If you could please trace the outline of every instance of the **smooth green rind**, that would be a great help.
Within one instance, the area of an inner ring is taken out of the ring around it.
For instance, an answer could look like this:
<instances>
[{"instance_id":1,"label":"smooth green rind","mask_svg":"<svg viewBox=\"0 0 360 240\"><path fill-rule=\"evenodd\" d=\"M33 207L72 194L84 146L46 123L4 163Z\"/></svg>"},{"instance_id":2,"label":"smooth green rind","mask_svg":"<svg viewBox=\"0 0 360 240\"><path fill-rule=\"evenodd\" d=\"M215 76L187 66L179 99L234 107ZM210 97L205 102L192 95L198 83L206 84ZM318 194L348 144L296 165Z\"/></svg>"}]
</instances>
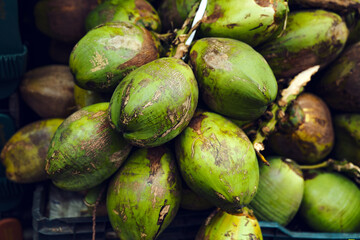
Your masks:
<instances>
[{"instance_id":1,"label":"smooth green rind","mask_svg":"<svg viewBox=\"0 0 360 240\"><path fill-rule=\"evenodd\" d=\"M70 68L75 77L75 81L78 86L84 89L100 92L109 92L113 91L121 80L130 72L136 68L141 66L159 57L159 43L149 31L142 27L130 23L122 22L116 23L106 23L95 28L90 31L76 44L71 53L69 61Z\"/></svg>"},{"instance_id":2,"label":"smooth green rind","mask_svg":"<svg viewBox=\"0 0 360 240\"><path fill-rule=\"evenodd\" d=\"M316 231L325 232L360 232L360 190L352 181L338 173L331 173L315 171L311 171L304 176L306 176L304 194L300 210L301 215L308 225Z\"/></svg>"},{"instance_id":3,"label":"smooth green rind","mask_svg":"<svg viewBox=\"0 0 360 240\"><path fill-rule=\"evenodd\" d=\"M360 112L360 70L359 66L360 60L360 41L358 43L348 46L334 62L325 69L319 80L317 88L318 93L331 108L346 112L353 112L355 113Z\"/></svg>"},{"instance_id":4,"label":"smooth green rind","mask_svg":"<svg viewBox=\"0 0 360 240\"><path fill-rule=\"evenodd\" d=\"M299 163L308 164L314 164L321 161L323 159L332 151L334 144L334 132L330 110L324 101L316 95L309 93L303 93L298 96L292 105L288 109L288 117L282 122L280 122L278 130L269 136L268 143L272 150L278 155L292 159Z\"/></svg>"},{"instance_id":5,"label":"smooth green rind","mask_svg":"<svg viewBox=\"0 0 360 240\"><path fill-rule=\"evenodd\" d=\"M232 215L218 209L211 213L211 214L206 220L201 227L196 236L195 240L227 240L262 240L263 238L262 234L261 229L257 220L250 209L244 207L241 213L236 214Z\"/></svg>"},{"instance_id":6,"label":"smooth green rind","mask_svg":"<svg viewBox=\"0 0 360 240\"><path fill-rule=\"evenodd\" d=\"M175 143L177 160L183 178L189 187L195 192L199 194L217 207L230 213L240 212L243 206L249 204L255 195L257 190L259 178L259 168L255 152L251 143L246 135L239 127L229 120L215 113L207 112L197 112L191 121L189 125L176 139Z\"/></svg>"},{"instance_id":7,"label":"smooth green rind","mask_svg":"<svg viewBox=\"0 0 360 240\"><path fill-rule=\"evenodd\" d=\"M206 9L205 14L206 18L202 22L200 26L200 37L220 37L236 39L244 42L252 46L256 46L278 35L282 29L289 9L286 1L282 0L277 0L273 1L267 0L260 1L256 0L230 0L226 1L214 0L209 0Z\"/></svg>"},{"instance_id":8,"label":"smooth green rind","mask_svg":"<svg viewBox=\"0 0 360 240\"><path fill-rule=\"evenodd\" d=\"M275 100L277 93L278 86L274 75L264 58L249 45L234 39L220 38L204 38L197 41L192 47L190 53L190 61L199 84L200 95L209 108L214 111L223 115L241 120L254 120L264 113L269 104Z\"/></svg>"},{"instance_id":9,"label":"smooth green rind","mask_svg":"<svg viewBox=\"0 0 360 240\"><path fill-rule=\"evenodd\" d=\"M0 154L0 158L1 162L6 169L6 176L9 180L20 183L32 183L46 180L47 176L45 169L46 155L52 138L57 129L64 119L60 118L53 118L51 119L46 119L33 122L21 128L14 134L11 137L6 143Z\"/></svg>"},{"instance_id":10,"label":"smooth green rind","mask_svg":"<svg viewBox=\"0 0 360 240\"><path fill-rule=\"evenodd\" d=\"M161 22L157 12L152 6L152 5L145 0L109 0L101 3L88 14L85 21L86 32L97 26L104 23L109 22L128 22L133 23L146 28L151 31L159 32L161 29Z\"/></svg>"},{"instance_id":11,"label":"smooth green rind","mask_svg":"<svg viewBox=\"0 0 360 240\"><path fill-rule=\"evenodd\" d=\"M58 128L53 137L47 154L46 165L45 169L49 177L56 186L64 190L77 191L89 189L99 184L108 178L120 167L127 157L132 147L116 131L112 129L108 121L107 110L110 103L97 103L81 109L69 116Z\"/></svg>"},{"instance_id":12,"label":"smooth green rind","mask_svg":"<svg viewBox=\"0 0 360 240\"><path fill-rule=\"evenodd\" d=\"M145 65L131 72L118 86L115 90L111 99L109 109L110 115L110 119L114 127L123 134L124 138L133 144L142 147L153 147L161 145L176 137L189 123L195 111L198 100L198 89L196 80L190 67L181 60L173 58L161 58Z\"/></svg>"},{"instance_id":13,"label":"smooth green rind","mask_svg":"<svg viewBox=\"0 0 360 240\"><path fill-rule=\"evenodd\" d=\"M175 160L171 152L166 148L162 146L157 148L139 149L132 153L122 168L113 177L109 185L107 195L107 207L110 223L120 239L139 239L144 240L151 239L156 239L174 218L179 208L181 197L181 182L177 169Z\"/></svg>"},{"instance_id":14,"label":"smooth green rind","mask_svg":"<svg viewBox=\"0 0 360 240\"><path fill-rule=\"evenodd\" d=\"M270 163L270 167L263 164L260 165L260 179L257 193L254 198L250 203L250 207L252 208L257 219L261 221L265 221L276 222L284 226L285 226L293 219L299 208L302 200L304 188L304 181L302 172L296 163L289 159L283 159L280 157L271 156L273 157L267 157L267 161Z\"/></svg>"},{"instance_id":15,"label":"smooth green rind","mask_svg":"<svg viewBox=\"0 0 360 240\"><path fill-rule=\"evenodd\" d=\"M268 41L257 49L266 59L274 73L276 77L292 77L306 69L316 65L323 67L332 61L340 54L344 47L349 33L346 24L338 14L332 12L321 10L302 10L304 11L292 12L289 14L285 31L277 38Z\"/></svg>"},{"instance_id":16,"label":"smooth green rind","mask_svg":"<svg viewBox=\"0 0 360 240\"><path fill-rule=\"evenodd\" d=\"M358 166L360 166L360 114L338 114L340 115L335 115L333 120L334 122L335 137L334 152L335 157L340 160L345 159L352 162Z\"/></svg>"}]
</instances>

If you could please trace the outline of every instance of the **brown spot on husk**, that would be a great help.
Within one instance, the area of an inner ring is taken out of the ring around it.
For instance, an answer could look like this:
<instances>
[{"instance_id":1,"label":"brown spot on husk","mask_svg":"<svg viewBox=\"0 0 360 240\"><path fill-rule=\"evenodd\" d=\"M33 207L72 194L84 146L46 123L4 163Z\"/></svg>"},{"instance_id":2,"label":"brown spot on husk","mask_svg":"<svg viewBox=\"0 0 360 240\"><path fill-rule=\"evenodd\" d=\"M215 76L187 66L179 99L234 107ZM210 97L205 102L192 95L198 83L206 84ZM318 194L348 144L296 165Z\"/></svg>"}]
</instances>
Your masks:
<instances>
[{"instance_id":1,"label":"brown spot on husk","mask_svg":"<svg viewBox=\"0 0 360 240\"><path fill-rule=\"evenodd\" d=\"M205 17L204 22L205 23L213 23L217 21L218 19L223 17L224 15L224 13L219 4L215 4L214 10L212 14L209 16Z\"/></svg>"},{"instance_id":2,"label":"brown spot on husk","mask_svg":"<svg viewBox=\"0 0 360 240\"><path fill-rule=\"evenodd\" d=\"M226 200L225 196L218 192L215 192L215 193L220 199L225 200Z\"/></svg>"},{"instance_id":3,"label":"brown spot on husk","mask_svg":"<svg viewBox=\"0 0 360 240\"><path fill-rule=\"evenodd\" d=\"M200 135L201 133L201 123L203 119L207 118L207 116L203 114L199 114L194 117L193 118L190 122L188 126L191 128Z\"/></svg>"},{"instance_id":4,"label":"brown spot on husk","mask_svg":"<svg viewBox=\"0 0 360 240\"><path fill-rule=\"evenodd\" d=\"M232 29L237 26L239 25L235 23L232 24L225 25L227 26L225 27Z\"/></svg>"},{"instance_id":5,"label":"brown spot on husk","mask_svg":"<svg viewBox=\"0 0 360 240\"><path fill-rule=\"evenodd\" d=\"M141 49L138 50L138 54L133 57L133 58L122 64L117 67L117 69L123 69L130 68L139 67L158 58L159 54L159 52L157 48L154 40L150 32L144 28L141 28L143 32L143 35L144 39L142 44ZM123 75L127 75L130 71L126 73Z\"/></svg>"},{"instance_id":6,"label":"brown spot on husk","mask_svg":"<svg viewBox=\"0 0 360 240\"><path fill-rule=\"evenodd\" d=\"M146 158L150 160L150 175L155 175L161 167L161 163L160 162L162 157L166 152L166 148L161 146L161 147L150 148L148 149Z\"/></svg>"},{"instance_id":7,"label":"brown spot on husk","mask_svg":"<svg viewBox=\"0 0 360 240\"><path fill-rule=\"evenodd\" d=\"M270 4L270 0L255 0L255 3L262 7L266 7L270 6L271 2Z\"/></svg>"}]
</instances>

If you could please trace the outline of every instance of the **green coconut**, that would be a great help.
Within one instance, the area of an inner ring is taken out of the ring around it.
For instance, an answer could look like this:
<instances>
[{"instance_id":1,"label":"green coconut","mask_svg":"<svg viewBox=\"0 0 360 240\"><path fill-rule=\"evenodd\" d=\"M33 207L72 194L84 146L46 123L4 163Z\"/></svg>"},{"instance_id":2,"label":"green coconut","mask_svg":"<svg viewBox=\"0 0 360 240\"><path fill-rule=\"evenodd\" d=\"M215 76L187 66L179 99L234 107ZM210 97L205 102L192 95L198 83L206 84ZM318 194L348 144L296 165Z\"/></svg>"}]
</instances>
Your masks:
<instances>
[{"instance_id":1,"label":"green coconut","mask_svg":"<svg viewBox=\"0 0 360 240\"><path fill-rule=\"evenodd\" d=\"M300 210L300 215L309 226L316 231L321 232L360 232L360 191L356 184L349 179L338 173L314 171L310 171L305 176L305 186L303 199Z\"/></svg>"},{"instance_id":2,"label":"green coconut","mask_svg":"<svg viewBox=\"0 0 360 240\"><path fill-rule=\"evenodd\" d=\"M106 102L104 103L99 103L88 106L77 111L64 120L55 133L48 150L45 169L49 177L56 186L62 189L72 191L79 191L89 189L101 183L108 178L120 167L127 157L132 147L116 131L111 128L108 119L107 110L110 104Z\"/></svg>"},{"instance_id":3,"label":"green coconut","mask_svg":"<svg viewBox=\"0 0 360 240\"><path fill-rule=\"evenodd\" d=\"M262 240L263 238L260 226L256 218L252 212L250 208L244 207L240 213L234 214L229 214L219 209L214 210L206 220L201 227L196 236L195 240L234 240L232 239L241 240Z\"/></svg>"},{"instance_id":4,"label":"green coconut","mask_svg":"<svg viewBox=\"0 0 360 240\"><path fill-rule=\"evenodd\" d=\"M224 38L204 38L199 40L191 47L190 54L190 62L199 84L200 95L208 107L213 111L232 118L243 120L253 120L262 115L270 103L275 100L278 88L275 76L263 57L250 46L237 40Z\"/></svg>"},{"instance_id":5,"label":"green coconut","mask_svg":"<svg viewBox=\"0 0 360 240\"><path fill-rule=\"evenodd\" d=\"M114 23L106 23L90 30L74 47L70 56L69 65L71 70L75 77L75 81L78 86L84 89L100 92L112 92L123 78L131 71L159 57L159 48L160 44L153 34L144 28L131 23L123 22L118 22Z\"/></svg>"},{"instance_id":6,"label":"green coconut","mask_svg":"<svg viewBox=\"0 0 360 240\"><path fill-rule=\"evenodd\" d=\"M221 0L209 0L206 7L205 17L200 26L200 37L220 37L236 39L244 42L252 46L256 46L278 35L282 31L288 11L289 11L287 1L283 0L229 0L225 1Z\"/></svg>"},{"instance_id":7,"label":"green coconut","mask_svg":"<svg viewBox=\"0 0 360 240\"><path fill-rule=\"evenodd\" d=\"M318 83L317 90L318 93L331 108L346 112L360 112L360 97L359 93L360 89L360 70L359 66L360 60L360 41L358 43L348 46L334 62L325 69Z\"/></svg>"},{"instance_id":8,"label":"green coconut","mask_svg":"<svg viewBox=\"0 0 360 240\"><path fill-rule=\"evenodd\" d=\"M160 4L160 5L158 9L158 13L160 17L162 25L162 32L166 32L171 31L175 29L180 29L190 13L192 8L195 4L199 2L199 0L163 0Z\"/></svg>"},{"instance_id":9,"label":"green coconut","mask_svg":"<svg viewBox=\"0 0 360 240\"><path fill-rule=\"evenodd\" d=\"M341 160L345 159L348 161L352 162L358 166L360 166L360 114L339 114L334 116L333 120L334 122L335 139L334 150L334 155L336 159Z\"/></svg>"},{"instance_id":10,"label":"green coconut","mask_svg":"<svg viewBox=\"0 0 360 240\"><path fill-rule=\"evenodd\" d=\"M260 179L257 193L254 198L250 203L250 207L252 208L257 219L263 221L277 222L281 225L285 226L292 220L299 209L302 200L304 189L304 180L302 172L297 164L293 160L274 156L266 157L271 166L267 166L263 164L260 165Z\"/></svg>"},{"instance_id":11,"label":"green coconut","mask_svg":"<svg viewBox=\"0 0 360 240\"><path fill-rule=\"evenodd\" d=\"M109 109L111 122L114 128L123 134L124 138L133 144L142 147L152 147L159 146L169 141L177 136L189 123L195 111L198 100L198 88L196 80L190 67L181 60L173 58L162 58L151 62L131 72L118 86L115 90L112 96Z\"/></svg>"},{"instance_id":12,"label":"green coconut","mask_svg":"<svg viewBox=\"0 0 360 240\"><path fill-rule=\"evenodd\" d=\"M122 168L114 175L109 184L107 194L107 207L110 223L120 239L131 239L152 240L157 238L173 220L179 208L181 197L181 180L178 173L175 160L170 150L163 146L154 148L138 149L132 153Z\"/></svg>"},{"instance_id":13,"label":"green coconut","mask_svg":"<svg viewBox=\"0 0 360 240\"><path fill-rule=\"evenodd\" d=\"M151 31L159 32L161 28L161 22L157 12L149 2L145 0L108 0L101 3L88 14L85 21L85 27L87 31L88 31L97 26L109 22L128 22L133 23L146 28Z\"/></svg>"},{"instance_id":14,"label":"green coconut","mask_svg":"<svg viewBox=\"0 0 360 240\"><path fill-rule=\"evenodd\" d=\"M278 155L293 159L299 163L308 164L314 164L324 159L331 151L334 145L334 131L330 111L325 102L317 96L311 93L306 92L297 97L297 98L288 110L286 118L280 123L277 131L269 136L268 143L272 150Z\"/></svg>"},{"instance_id":15,"label":"green coconut","mask_svg":"<svg viewBox=\"0 0 360 240\"><path fill-rule=\"evenodd\" d=\"M95 104L96 103L105 102L109 102L111 97L111 94L102 93L90 90L83 89L76 85L74 85L74 96L75 102L77 109L78 110L84 107Z\"/></svg>"},{"instance_id":16,"label":"green coconut","mask_svg":"<svg viewBox=\"0 0 360 240\"><path fill-rule=\"evenodd\" d=\"M198 111L193 118L188 126L176 139L175 143L177 160L183 178L187 184L192 190L200 195L219 208L230 213L236 213L241 212L242 207L250 203L257 191L259 179L259 168L255 152L253 148L252 144L244 132L234 123L220 115L215 113Z\"/></svg>"},{"instance_id":17,"label":"green coconut","mask_svg":"<svg viewBox=\"0 0 360 240\"><path fill-rule=\"evenodd\" d=\"M1 152L0 159L6 170L6 177L12 181L20 183L31 183L43 181L47 179L47 175L45 171L45 165L47 152L52 138L57 129L64 119L54 118L50 119L39 120L26 125L17 131L6 143Z\"/></svg>"},{"instance_id":18,"label":"green coconut","mask_svg":"<svg viewBox=\"0 0 360 240\"><path fill-rule=\"evenodd\" d=\"M336 58L344 48L349 32L346 24L338 14L329 11L321 10L301 10L303 11L292 12L288 15L286 30L282 33L280 37L268 41L257 49L266 59L273 71L276 77L292 77L301 72L315 65L325 66Z\"/></svg>"}]
</instances>

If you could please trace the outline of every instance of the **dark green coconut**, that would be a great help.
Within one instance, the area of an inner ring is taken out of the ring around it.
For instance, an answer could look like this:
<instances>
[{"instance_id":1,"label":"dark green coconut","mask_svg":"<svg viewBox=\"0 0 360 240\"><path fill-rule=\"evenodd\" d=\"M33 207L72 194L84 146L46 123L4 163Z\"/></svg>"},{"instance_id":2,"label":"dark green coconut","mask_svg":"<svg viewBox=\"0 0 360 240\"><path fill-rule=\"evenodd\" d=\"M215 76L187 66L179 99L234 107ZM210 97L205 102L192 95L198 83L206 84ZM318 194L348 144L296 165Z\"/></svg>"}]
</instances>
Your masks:
<instances>
[{"instance_id":1,"label":"dark green coconut","mask_svg":"<svg viewBox=\"0 0 360 240\"><path fill-rule=\"evenodd\" d=\"M162 24L162 32L166 32L171 31L175 29L180 29L190 13L192 8L199 0L163 0L160 5L158 9L158 13L160 17Z\"/></svg>"},{"instance_id":2,"label":"dark green coconut","mask_svg":"<svg viewBox=\"0 0 360 240\"><path fill-rule=\"evenodd\" d=\"M87 31L88 31L97 26L109 22L128 22L136 24L145 28L152 31L159 32L161 28L161 24L160 19L157 12L149 2L145 0L108 0L101 3L88 14L86 18L85 25Z\"/></svg>"},{"instance_id":3,"label":"dark green coconut","mask_svg":"<svg viewBox=\"0 0 360 240\"><path fill-rule=\"evenodd\" d=\"M60 125L51 141L51 144L48 151L45 169L49 177L56 186L64 190L77 191L89 189L99 184L108 178L120 167L127 157L132 147L114 130L111 127L108 120L107 111L109 103L97 103L81 109L71 115Z\"/></svg>"},{"instance_id":4,"label":"dark green coconut","mask_svg":"<svg viewBox=\"0 0 360 240\"><path fill-rule=\"evenodd\" d=\"M349 34L347 42L348 45L353 44L359 41L360 41L360 10L355 10L346 15L345 18L348 25L349 30Z\"/></svg>"},{"instance_id":5,"label":"dark green coconut","mask_svg":"<svg viewBox=\"0 0 360 240\"><path fill-rule=\"evenodd\" d=\"M304 181L302 172L297 164L293 161L289 159L272 156L267 158L267 159L271 166L267 166L263 164L260 165L260 177L258 191L254 198L250 203L250 207L254 210L254 214L258 220L263 221L277 222L281 225L286 226L294 217L300 207L303 195L304 187Z\"/></svg>"},{"instance_id":6,"label":"dark green coconut","mask_svg":"<svg viewBox=\"0 0 360 240\"><path fill-rule=\"evenodd\" d=\"M322 99L311 93L303 93L295 100L292 106L288 110L286 118L280 123L278 130L270 136L268 142L273 151L279 155L282 156L293 159L299 163L309 164L313 164L318 162L325 158L332 150L334 143L334 133L330 111L326 104Z\"/></svg>"},{"instance_id":7,"label":"dark green coconut","mask_svg":"<svg viewBox=\"0 0 360 240\"><path fill-rule=\"evenodd\" d=\"M340 56L340 57L333 62L324 72L321 77L318 84L317 91L318 93L331 108L346 112L360 112L360 67L360 41L358 43L348 46Z\"/></svg>"},{"instance_id":8,"label":"dark green coconut","mask_svg":"<svg viewBox=\"0 0 360 240\"><path fill-rule=\"evenodd\" d=\"M6 170L6 176L9 180L20 183L32 183L46 180L47 176L45 169L46 155L52 138L57 129L64 119L56 118L51 119L46 119L33 122L19 129L6 143L1 152L0 159Z\"/></svg>"},{"instance_id":9,"label":"dark green coconut","mask_svg":"<svg viewBox=\"0 0 360 240\"><path fill-rule=\"evenodd\" d=\"M216 112L229 117L242 120L253 120L262 115L270 103L275 100L277 93L277 83L274 74L263 57L250 46L237 40L224 38L204 38L197 41L192 47L190 53L190 61L196 76L199 86L200 95L209 108Z\"/></svg>"},{"instance_id":10,"label":"dark green coconut","mask_svg":"<svg viewBox=\"0 0 360 240\"><path fill-rule=\"evenodd\" d=\"M131 72L118 86L114 92L110 102L109 113L110 111L110 119L114 128L122 133L125 139L135 145L142 147L152 147L161 145L176 137L189 123L195 111L198 100L198 86L191 68L181 60L173 58L162 58L151 62Z\"/></svg>"},{"instance_id":11,"label":"dark green coconut","mask_svg":"<svg viewBox=\"0 0 360 240\"><path fill-rule=\"evenodd\" d=\"M262 240L263 238L260 226L256 218L253 214L251 209L244 207L240 213L234 214L229 214L224 211L217 209L208 217L199 230L196 236L195 240L235 240Z\"/></svg>"},{"instance_id":12,"label":"dark green coconut","mask_svg":"<svg viewBox=\"0 0 360 240\"><path fill-rule=\"evenodd\" d=\"M70 56L69 65L71 70L75 77L75 81L77 85L84 89L100 92L112 92L123 78L131 71L159 57L159 49L160 43L149 31L144 28L131 23L121 22L115 23L108 23L98 26L87 33L75 46Z\"/></svg>"},{"instance_id":13,"label":"dark green coconut","mask_svg":"<svg viewBox=\"0 0 360 240\"><path fill-rule=\"evenodd\" d=\"M214 208L214 205L204 198L192 190L183 182L182 185L182 196L180 206L181 208L194 211L199 211Z\"/></svg>"},{"instance_id":14,"label":"dark green coconut","mask_svg":"<svg viewBox=\"0 0 360 240\"><path fill-rule=\"evenodd\" d=\"M276 36L281 32L284 25L288 9L287 1L283 0L229 0L225 1L221 0L209 0L206 7L205 18L200 26L200 36L205 37L220 37L236 39L244 42L252 46L256 46Z\"/></svg>"},{"instance_id":15,"label":"dark green coconut","mask_svg":"<svg viewBox=\"0 0 360 240\"><path fill-rule=\"evenodd\" d=\"M309 226L314 230L320 232L360 232L360 190L354 182L338 173L311 171L306 174L304 194L300 210L300 215Z\"/></svg>"},{"instance_id":16,"label":"dark green coconut","mask_svg":"<svg viewBox=\"0 0 360 240\"><path fill-rule=\"evenodd\" d=\"M335 143L334 146L334 154L336 159L341 160L345 159L348 161L352 162L358 166L360 166L360 114L340 114L334 116Z\"/></svg>"},{"instance_id":17,"label":"dark green coconut","mask_svg":"<svg viewBox=\"0 0 360 240\"><path fill-rule=\"evenodd\" d=\"M108 187L107 198L107 207L110 223L120 239L131 239L152 240L157 238L166 228L174 218L179 208L181 197L181 181L176 166L175 159L169 149L162 146L157 148L139 149L132 153L122 168L113 177Z\"/></svg>"},{"instance_id":18,"label":"dark green coconut","mask_svg":"<svg viewBox=\"0 0 360 240\"><path fill-rule=\"evenodd\" d=\"M195 115L188 126L179 136L175 141L178 164L183 178L189 187L195 192L199 194L217 207L230 213L236 213L241 212L241 208L245 205L249 204L255 195L257 190L259 178L259 168L255 152L251 143L243 131L234 123L218 114L209 112L202 112L198 111Z\"/></svg>"},{"instance_id":19,"label":"dark green coconut","mask_svg":"<svg viewBox=\"0 0 360 240\"><path fill-rule=\"evenodd\" d=\"M286 29L278 38L268 41L257 49L265 58L274 72L275 76L279 77L292 77L304 70L315 65L325 66L333 60L340 54L344 47L348 36L348 29L345 23L339 15L332 12L321 10L302 10L304 11L292 12L288 16Z\"/></svg>"}]
</instances>

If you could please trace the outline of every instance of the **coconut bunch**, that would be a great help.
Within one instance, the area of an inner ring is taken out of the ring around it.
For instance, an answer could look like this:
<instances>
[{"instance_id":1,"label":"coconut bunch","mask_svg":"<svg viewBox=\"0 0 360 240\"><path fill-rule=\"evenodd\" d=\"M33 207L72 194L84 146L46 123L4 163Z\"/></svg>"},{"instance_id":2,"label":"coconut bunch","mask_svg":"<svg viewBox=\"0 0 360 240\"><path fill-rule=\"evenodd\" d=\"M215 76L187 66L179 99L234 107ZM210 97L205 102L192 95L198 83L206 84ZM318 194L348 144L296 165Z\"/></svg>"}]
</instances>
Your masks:
<instances>
[{"instance_id":1,"label":"coconut bunch","mask_svg":"<svg viewBox=\"0 0 360 240\"><path fill-rule=\"evenodd\" d=\"M360 227L360 192L350 175L359 180L357 127L359 123L356 87L358 83L359 50L356 34L359 17L357 2L317 1L303 1L209 0L202 20L191 26L200 1L165 0L161 1L129 0L124 1L108 0L99 2L83 19L84 33L73 44L66 70L70 74L71 104L60 108L62 93L54 103L41 99L43 109L47 103L59 110L66 108L62 121L49 139L41 168L54 185L64 190L85 192L97 195L94 199L99 199L103 195L111 225L120 239L156 239L172 222L180 208L195 210L214 209L198 231L196 239L263 239L258 220L273 221L286 227L298 214L314 231L333 232L357 232ZM11 147L5 147L1 156L4 164L10 167L11 158ZM197 31L192 44L185 44L193 30ZM41 74L27 74L29 79L36 75L52 74L55 70L46 70ZM52 97L63 88L54 84ZM48 114L54 111L44 109Z\"/></svg>"}]
</instances>

